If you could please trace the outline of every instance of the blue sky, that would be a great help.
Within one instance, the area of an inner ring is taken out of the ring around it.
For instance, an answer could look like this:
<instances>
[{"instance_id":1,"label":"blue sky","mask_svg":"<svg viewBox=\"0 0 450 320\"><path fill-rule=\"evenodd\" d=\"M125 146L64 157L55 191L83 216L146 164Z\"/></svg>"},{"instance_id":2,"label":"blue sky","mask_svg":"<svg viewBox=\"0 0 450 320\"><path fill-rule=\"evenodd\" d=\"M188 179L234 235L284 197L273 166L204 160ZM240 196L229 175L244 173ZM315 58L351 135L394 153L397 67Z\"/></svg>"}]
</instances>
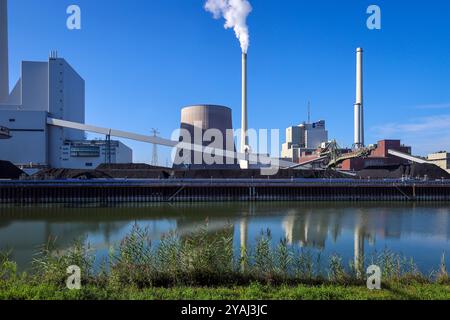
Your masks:
<instances>
[{"instance_id":1,"label":"blue sky","mask_svg":"<svg viewBox=\"0 0 450 320\"><path fill-rule=\"evenodd\" d=\"M248 19L251 41L249 52L249 123L252 128L281 128L283 140L285 127L303 122L307 115L307 101L311 100L313 120L325 119L331 136L344 146L351 146L353 138L353 105L355 98L355 48L361 45L365 50L366 142L373 143L382 138L400 138L412 146L414 153L421 154L450 148L450 0L413 1L399 0L335 0L250 0L253 10ZM10 62L11 83L18 79L21 60L45 60L50 50L55 49L73 66L86 81L86 123L147 134L155 127L167 138L179 125L181 108L186 105L205 103L226 105L232 108L235 128L240 125L240 46L232 31L223 29L223 21L215 20L203 8L204 0L10 0ZM82 31L69 31L66 27L66 8L72 4L80 5L82 12ZM372 4L380 5L382 12L382 31L372 31L366 28L366 8ZM124 141L134 149L136 162L150 162L152 146ZM168 150L161 149L160 156L162 165L169 156Z\"/></svg>"}]
</instances>

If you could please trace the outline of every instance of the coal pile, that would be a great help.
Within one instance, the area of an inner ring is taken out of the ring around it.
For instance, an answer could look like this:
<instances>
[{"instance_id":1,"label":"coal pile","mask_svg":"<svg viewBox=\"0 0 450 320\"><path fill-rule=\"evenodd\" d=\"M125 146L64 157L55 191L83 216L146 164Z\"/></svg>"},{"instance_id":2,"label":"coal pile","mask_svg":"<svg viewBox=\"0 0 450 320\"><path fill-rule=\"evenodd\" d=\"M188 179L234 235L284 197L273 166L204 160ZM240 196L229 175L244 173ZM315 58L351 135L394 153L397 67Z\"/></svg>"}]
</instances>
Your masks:
<instances>
[{"instance_id":1,"label":"coal pile","mask_svg":"<svg viewBox=\"0 0 450 320\"><path fill-rule=\"evenodd\" d=\"M157 167L145 164L103 164L98 166L96 170L105 174L112 178L121 179L127 178L128 179L167 179L174 176L174 172L172 169L160 167Z\"/></svg>"},{"instance_id":2,"label":"coal pile","mask_svg":"<svg viewBox=\"0 0 450 320\"><path fill-rule=\"evenodd\" d=\"M176 178L197 179L252 179L250 178L259 179L286 179L297 178L295 179L303 178L307 179L334 178L348 178L348 176L333 170L303 170L285 169L279 170L277 174L272 176L262 175L260 169L255 169L251 170L178 170L173 173Z\"/></svg>"},{"instance_id":3,"label":"coal pile","mask_svg":"<svg viewBox=\"0 0 450 320\"><path fill-rule=\"evenodd\" d=\"M26 175L25 173L10 162L6 161L0 161L0 179L10 179L12 180L19 179L21 176Z\"/></svg>"},{"instance_id":4,"label":"coal pile","mask_svg":"<svg viewBox=\"0 0 450 320\"><path fill-rule=\"evenodd\" d=\"M34 179L42 180L57 179L131 179L212 179L269 179L314 178L327 178L349 178L345 174L332 170L297 170L289 169L281 170L274 176L269 176L262 175L260 169L250 170L228 169L229 170L201 169L190 170L186 169L172 169L152 166L145 164L105 164L100 166L93 170L80 170L56 169L44 170L33 176Z\"/></svg>"},{"instance_id":5,"label":"coal pile","mask_svg":"<svg viewBox=\"0 0 450 320\"><path fill-rule=\"evenodd\" d=\"M100 164L96 169L101 171L110 170L157 170L170 169L168 168L157 166L153 166L146 164Z\"/></svg>"},{"instance_id":6,"label":"coal pile","mask_svg":"<svg viewBox=\"0 0 450 320\"><path fill-rule=\"evenodd\" d=\"M261 175L261 171L257 169L251 170L229 169L224 170L216 169L173 169L161 167L157 167L145 164L104 164L97 167L96 171L100 171L113 178L142 179L231 179L267 179L267 176ZM333 170L299 170L288 169L284 170L280 170L277 175L270 176L270 179L312 178L348 178L348 176Z\"/></svg>"},{"instance_id":7,"label":"coal pile","mask_svg":"<svg viewBox=\"0 0 450 320\"><path fill-rule=\"evenodd\" d=\"M85 180L96 179L109 179L112 177L107 174L101 171L95 170L88 170L66 169L45 169L47 170L42 170L36 174L32 176L33 179L40 180L53 180L76 179Z\"/></svg>"},{"instance_id":8,"label":"coal pile","mask_svg":"<svg viewBox=\"0 0 450 320\"><path fill-rule=\"evenodd\" d=\"M358 172L358 176L365 179L369 178L376 179L400 179L403 177L407 177L415 179L424 179L426 178L431 180L442 179L450 179L450 175L448 172L437 166L432 164L422 164L414 163L410 165L405 165L382 167L370 167Z\"/></svg>"}]
</instances>

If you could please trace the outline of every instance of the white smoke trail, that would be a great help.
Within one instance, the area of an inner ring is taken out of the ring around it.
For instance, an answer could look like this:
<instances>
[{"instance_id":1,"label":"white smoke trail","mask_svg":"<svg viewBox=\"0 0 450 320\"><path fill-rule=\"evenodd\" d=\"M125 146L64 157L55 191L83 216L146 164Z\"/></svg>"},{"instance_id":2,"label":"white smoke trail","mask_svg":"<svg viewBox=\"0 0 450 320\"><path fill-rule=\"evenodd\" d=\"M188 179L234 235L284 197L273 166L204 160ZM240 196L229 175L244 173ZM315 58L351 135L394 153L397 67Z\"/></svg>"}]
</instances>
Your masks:
<instances>
[{"instance_id":1,"label":"white smoke trail","mask_svg":"<svg viewBox=\"0 0 450 320\"><path fill-rule=\"evenodd\" d=\"M205 6L205 10L211 12L216 20L222 17L226 20L225 27L227 29L233 28L238 39L239 39L243 53L247 53L249 45L249 32L246 19L252 10L252 7L248 0L207 0Z\"/></svg>"}]
</instances>

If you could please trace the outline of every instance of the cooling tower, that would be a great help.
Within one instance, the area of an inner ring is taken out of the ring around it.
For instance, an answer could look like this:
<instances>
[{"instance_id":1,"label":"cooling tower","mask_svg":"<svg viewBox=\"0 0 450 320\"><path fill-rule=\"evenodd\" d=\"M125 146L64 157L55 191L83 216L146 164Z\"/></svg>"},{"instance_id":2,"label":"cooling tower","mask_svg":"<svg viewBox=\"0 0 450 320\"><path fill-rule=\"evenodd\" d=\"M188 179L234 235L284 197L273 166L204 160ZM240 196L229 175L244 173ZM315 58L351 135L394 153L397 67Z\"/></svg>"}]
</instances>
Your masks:
<instances>
[{"instance_id":1,"label":"cooling tower","mask_svg":"<svg viewBox=\"0 0 450 320\"><path fill-rule=\"evenodd\" d=\"M181 114L181 128L180 141L194 143L199 145L208 146L214 143L216 148L235 152L235 148L232 121L232 112L230 108L216 105L195 105L183 108ZM221 157L217 159L216 163L212 164L211 159L204 155L197 152L182 150L178 149L175 156L174 167L178 168L203 169L215 169L235 167L236 161ZM184 138L187 133L189 136L189 142Z\"/></svg>"}]
</instances>

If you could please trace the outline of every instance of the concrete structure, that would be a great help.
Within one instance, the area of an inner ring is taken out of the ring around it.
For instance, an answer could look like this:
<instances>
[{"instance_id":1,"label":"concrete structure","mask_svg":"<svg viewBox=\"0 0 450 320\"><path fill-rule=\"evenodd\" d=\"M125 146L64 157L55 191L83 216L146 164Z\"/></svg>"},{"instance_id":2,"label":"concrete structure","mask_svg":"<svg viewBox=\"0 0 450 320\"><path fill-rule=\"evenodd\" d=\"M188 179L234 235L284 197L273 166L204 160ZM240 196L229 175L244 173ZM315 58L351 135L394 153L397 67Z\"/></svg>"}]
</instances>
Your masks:
<instances>
[{"instance_id":1,"label":"concrete structure","mask_svg":"<svg viewBox=\"0 0 450 320\"><path fill-rule=\"evenodd\" d=\"M90 141L83 140L81 141L66 141L63 146L61 155L63 166L64 168L81 169L93 169L104 163L133 163L132 154L132 150L121 142L119 141L94 140Z\"/></svg>"},{"instance_id":2,"label":"concrete structure","mask_svg":"<svg viewBox=\"0 0 450 320\"><path fill-rule=\"evenodd\" d=\"M428 155L428 161L436 165L450 173L450 153L448 152L443 151L439 152Z\"/></svg>"},{"instance_id":3,"label":"concrete structure","mask_svg":"<svg viewBox=\"0 0 450 320\"><path fill-rule=\"evenodd\" d=\"M125 182L121 180L95 181L55 181L51 183L47 181L0 181L0 204L45 204L60 203L81 205L90 204L151 203L179 203L184 202L199 203L207 201L214 202L247 202L252 203L256 201L326 201L353 202L358 203L362 201L401 201L414 203L415 201L434 202L450 202L450 181L412 181L404 180L371 182L367 180L353 180L349 179L325 181L321 179L306 182L290 179L233 179L229 180L193 179L129 180Z\"/></svg>"},{"instance_id":4,"label":"concrete structure","mask_svg":"<svg viewBox=\"0 0 450 320\"><path fill-rule=\"evenodd\" d=\"M227 107L215 105L195 105L183 108L181 114L181 135L180 140L187 143L206 146L210 146L214 143L214 148L235 152L234 136L232 122L232 111ZM174 167L188 167L192 169L211 168L228 168L236 166L236 160L232 159L228 159L221 157L216 157L214 165L206 160L206 157L211 158L210 154L202 154L198 152L182 150L177 150L174 160Z\"/></svg>"},{"instance_id":5,"label":"concrete structure","mask_svg":"<svg viewBox=\"0 0 450 320\"><path fill-rule=\"evenodd\" d=\"M8 103L9 93L9 74L8 53L8 29L7 0L0 0L0 103Z\"/></svg>"},{"instance_id":6,"label":"concrete structure","mask_svg":"<svg viewBox=\"0 0 450 320\"><path fill-rule=\"evenodd\" d=\"M73 141L86 140L84 131L47 125L47 117L80 123L85 123L85 82L66 60L57 57L57 52L52 52L48 60L43 62L23 61L21 67L21 74L13 90L9 94L7 14L7 0L0 0L0 69L0 126L8 128L11 138L0 142L0 158L18 165L25 165L39 167L68 168L80 168L85 162L76 163L75 159L69 163L63 159L62 153L65 145L69 144Z\"/></svg>"},{"instance_id":7,"label":"concrete structure","mask_svg":"<svg viewBox=\"0 0 450 320\"><path fill-rule=\"evenodd\" d=\"M299 163L301 158L312 155L322 144L328 142L328 132L326 129L326 122L322 120L315 123L304 123L297 126L293 126L286 129L286 141L282 146L282 159L290 159L291 162Z\"/></svg>"},{"instance_id":8,"label":"concrete structure","mask_svg":"<svg viewBox=\"0 0 450 320\"><path fill-rule=\"evenodd\" d=\"M363 49L358 47L357 52L356 67L356 101L354 107L354 147L357 149L365 147L364 124L364 114L363 91Z\"/></svg>"}]
</instances>

